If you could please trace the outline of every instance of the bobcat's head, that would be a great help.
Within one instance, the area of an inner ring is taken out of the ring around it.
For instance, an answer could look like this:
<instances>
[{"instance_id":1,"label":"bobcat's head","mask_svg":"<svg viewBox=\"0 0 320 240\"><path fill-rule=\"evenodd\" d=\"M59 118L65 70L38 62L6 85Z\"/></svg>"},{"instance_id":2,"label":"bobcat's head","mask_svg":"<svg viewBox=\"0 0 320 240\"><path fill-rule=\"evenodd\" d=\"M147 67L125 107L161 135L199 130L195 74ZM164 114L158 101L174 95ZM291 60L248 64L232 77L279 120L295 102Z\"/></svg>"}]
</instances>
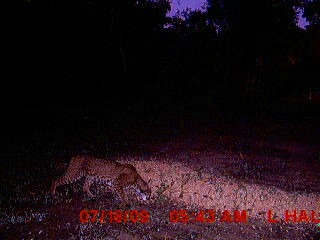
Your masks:
<instances>
[{"instance_id":1,"label":"bobcat's head","mask_svg":"<svg viewBox=\"0 0 320 240\"><path fill-rule=\"evenodd\" d=\"M140 177L139 179L138 177L137 186L137 191L138 193L144 201L149 200L151 195L151 190L147 182L146 182Z\"/></svg>"}]
</instances>

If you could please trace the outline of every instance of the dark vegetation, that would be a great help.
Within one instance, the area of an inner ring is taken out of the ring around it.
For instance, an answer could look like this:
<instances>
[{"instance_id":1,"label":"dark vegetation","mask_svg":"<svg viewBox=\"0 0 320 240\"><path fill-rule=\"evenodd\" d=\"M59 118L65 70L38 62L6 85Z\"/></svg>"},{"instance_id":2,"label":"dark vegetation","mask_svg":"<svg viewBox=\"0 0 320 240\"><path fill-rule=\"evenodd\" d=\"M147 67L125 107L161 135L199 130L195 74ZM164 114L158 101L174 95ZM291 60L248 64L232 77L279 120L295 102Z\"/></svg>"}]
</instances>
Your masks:
<instances>
[{"instance_id":1,"label":"dark vegetation","mask_svg":"<svg viewBox=\"0 0 320 240\"><path fill-rule=\"evenodd\" d=\"M208 12L187 11L172 18L165 17L171 5L166 1L96 1L44 1L40 2L32 1L17 1L7 24L10 31L6 37L9 42L7 61L10 65L10 73L7 77L8 90L12 90L13 95L8 102L19 102L23 98L24 102L61 103L69 102L78 103L145 103L164 104L169 105L183 103L189 103L194 105L214 103L220 99L240 102L269 102L306 91L320 89L317 80L319 68L319 9L317 1L276 1L266 0L255 3L248 1L238 3L232 0L208 1ZM305 8L305 16L310 23L305 31L296 26L297 18L293 6Z\"/></svg>"}]
</instances>

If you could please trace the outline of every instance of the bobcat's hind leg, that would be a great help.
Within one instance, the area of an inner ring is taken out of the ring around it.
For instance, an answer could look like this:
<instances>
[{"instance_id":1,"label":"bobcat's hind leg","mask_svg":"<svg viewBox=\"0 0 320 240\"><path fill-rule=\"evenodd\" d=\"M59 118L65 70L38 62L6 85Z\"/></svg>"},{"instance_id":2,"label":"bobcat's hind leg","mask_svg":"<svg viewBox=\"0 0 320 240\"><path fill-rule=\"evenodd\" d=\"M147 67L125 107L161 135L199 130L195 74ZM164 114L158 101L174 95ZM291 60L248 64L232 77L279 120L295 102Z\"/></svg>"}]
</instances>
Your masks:
<instances>
[{"instance_id":1,"label":"bobcat's hind leg","mask_svg":"<svg viewBox=\"0 0 320 240\"><path fill-rule=\"evenodd\" d=\"M90 187L93 182L91 177L86 177L86 178L83 185L83 190L90 198L94 198L96 196L90 191Z\"/></svg>"}]
</instances>

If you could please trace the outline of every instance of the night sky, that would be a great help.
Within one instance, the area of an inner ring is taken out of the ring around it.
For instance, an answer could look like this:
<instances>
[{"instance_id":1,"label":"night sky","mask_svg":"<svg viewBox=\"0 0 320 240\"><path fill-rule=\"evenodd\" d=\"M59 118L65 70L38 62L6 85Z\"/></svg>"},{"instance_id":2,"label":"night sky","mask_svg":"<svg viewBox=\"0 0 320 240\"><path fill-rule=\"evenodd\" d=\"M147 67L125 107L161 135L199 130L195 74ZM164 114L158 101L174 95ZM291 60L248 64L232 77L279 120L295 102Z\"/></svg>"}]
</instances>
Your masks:
<instances>
[{"instance_id":1,"label":"night sky","mask_svg":"<svg viewBox=\"0 0 320 240\"><path fill-rule=\"evenodd\" d=\"M201 7L205 1L201 0L172 0L172 7L171 11L169 15L174 15L174 13L178 10L182 10L188 8L194 9L198 9L201 8Z\"/></svg>"},{"instance_id":2,"label":"night sky","mask_svg":"<svg viewBox=\"0 0 320 240\"><path fill-rule=\"evenodd\" d=\"M203 7L206 1L202 0L172 0L172 8L169 14L167 15L171 16L173 15L179 10L181 11L187 8L196 9L201 9L202 5ZM299 19L298 26L304 29L307 24L305 18L302 18L302 12L299 12Z\"/></svg>"}]
</instances>

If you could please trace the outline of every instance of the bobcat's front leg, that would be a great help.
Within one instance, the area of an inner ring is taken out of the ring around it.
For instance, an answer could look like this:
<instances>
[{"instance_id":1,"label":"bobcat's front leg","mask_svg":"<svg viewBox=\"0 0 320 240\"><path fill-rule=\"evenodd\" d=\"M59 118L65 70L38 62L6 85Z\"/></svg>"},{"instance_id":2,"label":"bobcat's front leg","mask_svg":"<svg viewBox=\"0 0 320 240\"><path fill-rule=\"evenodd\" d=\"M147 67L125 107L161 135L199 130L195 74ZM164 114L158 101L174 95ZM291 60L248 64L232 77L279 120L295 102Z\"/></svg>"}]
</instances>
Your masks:
<instances>
[{"instance_id":1,"label":"bobcat's front leg","mask_svg":"<svg viewBox=\"0 0 320 240\"><path fill-rule=\"evenodd\" d=\"M83 190L90 198L94 198L96 196L90 191L90 187L92 183L93 183L91 178L90 177L86 177L85 182L84 180Z\"/></svg>"},{"instance_id":2,"label":"bobcat's front leg","mask_svg":"<svg viewBox=\"0 0 320 240\"><path fill-rule=\"evenodd\" d=\"M51 195L55 195L55 193L57 185L57 180L54 180L52 183L51 187L50 192Z\"/></svg>"},{"instance_id":3,"label":"bobcat's front leg","mask_svg":"<svg viewBox=\"0 0 320 240\"><path fill-rule=\"evenodd\" d=\"M126 183L127 175L121 174L115 181L115 185L114 187L116 191L120 197L122 202L121 205L122 207L126 207L130 205L128 199L128 197L124 189L126 185Z\"/></svg>"}]
</instances>

